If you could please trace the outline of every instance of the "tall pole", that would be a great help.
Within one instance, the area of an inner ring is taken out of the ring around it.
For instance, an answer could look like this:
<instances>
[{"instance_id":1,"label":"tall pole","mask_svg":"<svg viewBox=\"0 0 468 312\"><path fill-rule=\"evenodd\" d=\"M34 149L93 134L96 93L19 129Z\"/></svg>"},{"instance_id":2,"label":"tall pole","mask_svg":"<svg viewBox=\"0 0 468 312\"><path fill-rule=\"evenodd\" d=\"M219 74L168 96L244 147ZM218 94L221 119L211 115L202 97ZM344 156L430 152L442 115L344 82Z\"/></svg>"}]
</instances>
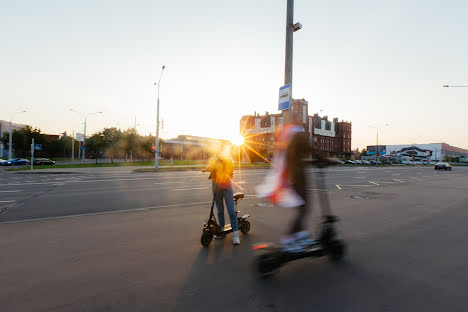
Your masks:
<instances>
[{"instance_id":1,"label":"tall pole","mask_svg":"<svg viewBox=\"0 0 468 312\"><path fill-rule=\"evenodd\" d=\"M73 129L72 140L72 145L71 149L72 153L71 151L72 154L71 159L73 163L74 159L74 138L75 136L74 131Z\"/></svg>"},{"instance_id":2,"label":"tall pole","mask_svg":"<svg viewBox=\"0 0 468 312\"><path fill-rule=\"evenodd\" d=\"M91 115L98 114L102 114L102 112L96 112L85 115L84 113L72 109L69 110L80 114L84 117L84 131L83 135L82 152L82 164L84 164L85 158L85 148L86 132L87 118Z\"/></svg>"},{"instance_id":3,"label":"tall pole","mask_svg":"<svg viewBox=\"0 0 468 312\"><path fill-rule=\"evenodd\" d=\"M86 163L85 162L85 147L86 135L86 131L87 117L89 116L85 116L84 123L84 134L83 138L82 155L82 164Z\"/></svg>"},{"instance_id":4,"label":"tall pole","mask_svg":"<svg viewBox=\"0 0 468 312\"><path fill-rule=\"evenodd\" d=\"M34 147L35 143L34 142L34 138L32 138L31 149L31 155L30 168L31 172L33 170L34 158Z\"/></svg>"},{"instance_id":5,"label":"tall pole","mask_svg":"<svg viewBox=\"0 0 468 312\"><path fill-rule=\"evenodd\" d=\"M3 141L1 141L0 144L0 158L4 157L3 156L4 148ZM3 125L0 121L0 139L4 138L3 137Z\"/></svg>"},{"instance_id":6,"label":"tall pole","mask_svg":"<svg viewBox=\"0 0 468 312\"><path fill-rule=\"evenodd\" d=\"M377 130L377 139L376 154L376 166L377 164L379 152L379 148L378 137L378 128Z\"/></svg>"},{"instance_id":7,"label":"tall pole","mask_svg":"<svg viewBox=\"0 0 468 312\"><path fill-rule=\"evenodd\" d=\"M9 136L9 146L8 159L11 159L12 157L12 119L10 119Z\"/></svg>"},{"instance_id":8,"label":"tall pole","mask_svg":"<svg viewBox=\"0 0 468 312\"><path fill-rule=\"evenodd\" d=\"M285 60L285 72L284 83L285 85L289 83L291 84L291 91L292 89L292 82L293 60L293 29L292 24L293 26L294 10L294 0L287 0L287 10L286 25Z\"/></svg>"},{"instance_id":9,"label":"tall pole","mask_svg":"<svg viewBox=\"0 0 468 312\"><path fill-rule=\"evenodd\" d=\"M157 84L158 90L157 104L156 119L156 128L155 147L155 164L154 168L157 169L159 168L159 110L160 102L159 95L160 87L160 83L165 66L162 66L162 68L159 80Z\"/></svg>"}]
</instances>

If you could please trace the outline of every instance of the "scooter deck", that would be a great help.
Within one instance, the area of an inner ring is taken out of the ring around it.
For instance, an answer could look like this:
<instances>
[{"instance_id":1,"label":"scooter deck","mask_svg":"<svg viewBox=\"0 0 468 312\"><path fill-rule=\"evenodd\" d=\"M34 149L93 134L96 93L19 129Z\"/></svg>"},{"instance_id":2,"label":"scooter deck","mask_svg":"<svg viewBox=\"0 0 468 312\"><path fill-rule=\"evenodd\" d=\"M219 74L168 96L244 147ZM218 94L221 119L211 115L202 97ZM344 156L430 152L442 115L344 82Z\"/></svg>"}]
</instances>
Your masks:
<instances>
[{"instance_id":1,"label":"scooter deck","mask_svg":"<svg viewBox=\"0 0 468 312\"><path fill-rule=\"evenodd\" d=\"M278 244L264 243L265 244L260 244L253 247L254 250L264 250L264 253L269 254L273 256L282 262L287 262L309 257L320 257L326 255L326 249L321 245L319 243L311 245L311 246L300 251L286 251L282 250L282 246Z\"/></svg>"}]
</instances>

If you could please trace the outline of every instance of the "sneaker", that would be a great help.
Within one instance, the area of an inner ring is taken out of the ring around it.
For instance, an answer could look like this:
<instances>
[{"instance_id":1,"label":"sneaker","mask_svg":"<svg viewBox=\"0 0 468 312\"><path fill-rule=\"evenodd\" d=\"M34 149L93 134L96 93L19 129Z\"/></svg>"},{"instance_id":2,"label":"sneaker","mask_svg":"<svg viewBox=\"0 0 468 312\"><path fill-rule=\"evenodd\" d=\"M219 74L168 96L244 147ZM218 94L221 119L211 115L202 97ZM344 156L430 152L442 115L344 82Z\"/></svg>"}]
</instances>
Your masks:
<instances>
[{"instance_id":1,"label":"sneaker","mask_svg":"<svg viewBox=\"0 0 468 312\"><path fill-rule=\"evenodd\" d=\"M233 234L234 232L233 237L233 245L238 245L240 244L240 240L239 236L238 231L234 231Z\"/></svg>"},{"instance_id":2,"label":"sneaker","mask_svg":"<svg viewBox=\"0 0 468 312\"><path fill-rule=\"evenodd\" d=\"M302 231L295 233L296 243L296 244L304 249L306 249L318 243L317 242L317 241L313 239L308 231Z\"/></svg>"},{"instance_id":3,"label":"sneaker","mask_svg":"<svg viewBox=\"0 0 468 312\"><path fill-rule=\"evenodd\" d=\"M280 250L283 252L298 252L298 247L296 243L296 238L293 236L289 236L289 235L282 238L281 239L281 245Z\"/></svg>"}]
</instances>

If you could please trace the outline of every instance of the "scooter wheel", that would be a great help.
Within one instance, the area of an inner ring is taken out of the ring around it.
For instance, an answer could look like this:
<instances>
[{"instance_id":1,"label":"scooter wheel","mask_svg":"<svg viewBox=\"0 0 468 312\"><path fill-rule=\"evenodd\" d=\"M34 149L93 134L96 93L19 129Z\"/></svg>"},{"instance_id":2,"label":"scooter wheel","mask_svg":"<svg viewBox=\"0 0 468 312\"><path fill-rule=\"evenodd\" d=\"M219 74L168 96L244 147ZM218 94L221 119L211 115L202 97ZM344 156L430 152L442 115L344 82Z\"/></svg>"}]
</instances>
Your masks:
<instances>
[{"instance_id":1,"label":"scooter wheel","mask_svg":"<svg viewBox=\"0 0 468 312\"><path fill-rule=\"evenodd\" d=\"M329 246L329 251L330 259L333 261L337 261L342 260L342 259L344 256L346 251L346 247L345 243L341 240L334 240Z\"/></svg>"},{"instance_id":2,"label":"scooter wheel","mask_svg":"<svg viewBox=\"0 0 468 312\"><path fill-rule=\"evenodd\" d=\"M209 231L203 231L202 235L201 236L201 244L205 247L209 246L213 238L213 234Z\"/></svg>"},{"instance_id":3,"label":"scooter wheel","mask_svg":"<svg viewBox=\"0 0 468 312\"><path fill-rule=\"evenodd\" d=\"M261 278L268 278L272 276L275 270L279 267L277 258L274 255L270 254L261 254L256 260L256 266L257 270L260 275Z\"/></svg>"},{"instance_id":4,"label":"scooter wheel","mask_svg":"<svg viewBox=\"0 0 468 312\"><path fill-rule=\"evenodd\" d=\"M250 230L250 222L246 220L242 220L244 221L240 222L239 227L239 228L243 235L247 234Z\"/></svg>"}]
</instances>

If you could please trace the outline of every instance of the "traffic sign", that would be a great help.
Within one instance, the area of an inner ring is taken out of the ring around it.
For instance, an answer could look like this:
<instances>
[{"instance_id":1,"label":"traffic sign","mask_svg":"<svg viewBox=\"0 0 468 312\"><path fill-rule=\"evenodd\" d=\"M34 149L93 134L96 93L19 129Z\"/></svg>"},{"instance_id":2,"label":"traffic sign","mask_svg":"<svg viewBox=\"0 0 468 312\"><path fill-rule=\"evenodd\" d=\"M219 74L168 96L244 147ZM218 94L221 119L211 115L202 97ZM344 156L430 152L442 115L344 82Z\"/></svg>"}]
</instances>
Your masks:
<instances>
[{"instance_id":1,"label":"traffic sign","mask_svg":"<svg viewBox=\"0 0 468 312\"><path fill-rule=\"evenodd\" d=\"M291 88L291 84L287 84L279 88L279 95L278 110L286 110L290 108Z\"/></svg>"},{"instance_id":2,"label":"traffic sign","mask_svg":"<svg viewBox=\"0 0 468 312\"><path fill-rule=\"evenodd\" d=\"M34 144L34 150L39 151L43 150L42 149L42 144Z\"/></svg>"}]
</instances>

